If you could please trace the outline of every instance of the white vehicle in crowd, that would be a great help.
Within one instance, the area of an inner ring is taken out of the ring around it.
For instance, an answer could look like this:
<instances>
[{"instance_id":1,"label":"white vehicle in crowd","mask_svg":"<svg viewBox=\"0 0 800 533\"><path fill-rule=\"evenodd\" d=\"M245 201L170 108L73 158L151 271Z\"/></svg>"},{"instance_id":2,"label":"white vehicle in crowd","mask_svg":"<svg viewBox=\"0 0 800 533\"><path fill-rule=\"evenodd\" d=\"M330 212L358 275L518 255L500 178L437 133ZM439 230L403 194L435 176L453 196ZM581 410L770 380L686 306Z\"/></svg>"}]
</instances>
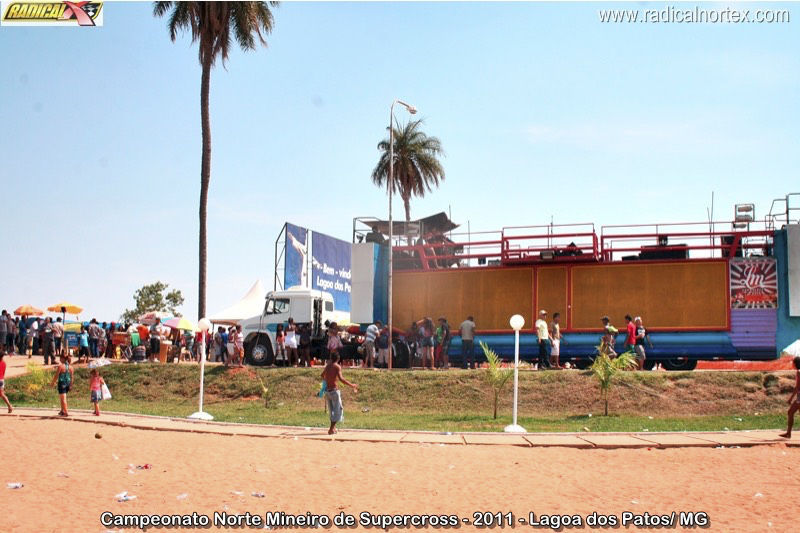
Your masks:
<instances>
[{"instance_id":1,"label":"white vehicle in crowd","mask_svg":"<svg viewBox=\"0 0 800 533\"><path fill-rule=\"evenodd\" d=\"M333 296L327 292L297 286L281 291L272 291L267 293L262 314L241 321L244 338L246 362L253 365L269 365L275 363L277 326L281 324L286 327L289 318L293 319L296 325L310 324L311 328L311 350L312 356L321 352L326 343L327 327L329 323L349 324L349 313L336 311Z\"/></svg>"}]
</instances>

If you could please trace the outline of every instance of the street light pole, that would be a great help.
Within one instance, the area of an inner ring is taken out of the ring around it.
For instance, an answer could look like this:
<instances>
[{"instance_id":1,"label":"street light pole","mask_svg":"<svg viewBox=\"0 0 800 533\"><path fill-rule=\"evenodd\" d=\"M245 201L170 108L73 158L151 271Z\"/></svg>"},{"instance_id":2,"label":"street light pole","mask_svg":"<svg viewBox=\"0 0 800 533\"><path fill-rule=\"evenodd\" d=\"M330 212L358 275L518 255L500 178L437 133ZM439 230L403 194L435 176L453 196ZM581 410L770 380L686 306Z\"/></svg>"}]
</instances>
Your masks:
<instances>
[{"instance_id":1,"label":"street light pole","mask_svg":"<svg viewBox=\"0 0 800 533\"><path fill-rule=\"evenodd\" d=\"M417 110L414 106L406 103L396 98L392 103L390 107L390 120L389 124L390 136L390 150L389 175L387 183L389 202L389 210L388 208L389 219L388 276L388 331L389 344L388 359L388 368L392 370L393 348L392 336L393 332L392 302L393 256L393 229L392 206L394 175L393 176L394 150L393 128L394 116L393 111L394 105L398 103L402 105L408 110L411 115L416 114Z\"/></svg>"},{"instance_id":2,"label":"street light pole","mask_svg":"<svg viewBox=\"0 0 800 533\"><path fill-rule=\"evenodd\" d=\"M505 432L514 433L526 433L525 429L518 425L517 421L518 401L518 381L519 359L519 340L520 330L524 325L524 319L525 318L518 314L511 317L510 324L515 332L515 354L514 377L513 406L513 418L512 425L506 426L504 429Z\"/></svg>"},{"instance_id":3,"label":"street light pole","mask_svg":"<svg viewBox=\"0 0 800 533\"><path fill-rule=\"evenodd\" d=\"M200 354L200 380L199 403L199 410L188 417L191 419L204 420L208 421L213 420L213 416L203 411L204 387L204 370L206 355L206 342L205 344L206 334L212 325L207 318L203 318L197 323L201 333Z\"/></svg>"}]
</instances>

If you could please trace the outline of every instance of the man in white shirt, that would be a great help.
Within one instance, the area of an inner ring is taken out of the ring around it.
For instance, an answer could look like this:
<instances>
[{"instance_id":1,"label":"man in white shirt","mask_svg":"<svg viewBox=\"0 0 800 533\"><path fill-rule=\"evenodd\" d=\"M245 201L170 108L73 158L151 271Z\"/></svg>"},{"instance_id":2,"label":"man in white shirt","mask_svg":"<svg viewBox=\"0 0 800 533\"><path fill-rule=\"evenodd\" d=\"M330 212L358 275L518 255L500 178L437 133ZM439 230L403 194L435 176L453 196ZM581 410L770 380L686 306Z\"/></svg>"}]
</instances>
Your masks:
<instances>
[{"instance_id":1,"label":"man in white shirt","mask_svg":"<svg viewBox=\"0 0 800 533\"><path fill-rule=\"evenodd\" d=\"M537 334L539 351L538 352L538 369L542 370L550 367L550 363L549 358L550 354L551 338L547 322L547 312L544 310L540 310L539 314L539 318L535 323L535 327Z\"/></svg>"},{"instance_id":2,"label":"man in white shirt","mask_svg":"<svg viewBox=\"0 0 800 533\"><path fill-rule=\"evenodd\" d=\"M476 326L474 322L473 316L468 316L460 325L459 330L461 338L462 369L475 369L474 346L474 334Z\"/></svg>"},{"instance_id":3,"label":"man in white shirt","mask_svg":"<svg viewBox=\"0 0 800 533\"><path fill-rule=\"evenodd\" d=\"M31 358L34 351L34 345L35 341L38 337L39 322L39 318L35 318L31 324L28 329L26 342L27 346L27 350L31 350L28 354L28 358Z\"/></svg>"},{"instance_id":4,"label":"man in white shirt","mask_svg":"<svg viewBox=\"0 0 800 533\"><path fill-rule=\"evenodd\" d=\"M364 354L365 358L362 367L365 368L372 368L375 355L375 342L383 323L376 321L376 323L369 325L366 330L364 345Z\"/></svg>"},{"instance_id":5,"label":"man in white shirt","mask_svg":"<svg viewBox=\"0 0 800 533\"><path fill-rule=\"evenodd\" d=\"M62 322L62 318L58 317L56 321L53 325L53 331L55 347L55 353L57 357L60 357L62 353L62 341L64 333L64 328Z\"/></svg>"}]
</instances>

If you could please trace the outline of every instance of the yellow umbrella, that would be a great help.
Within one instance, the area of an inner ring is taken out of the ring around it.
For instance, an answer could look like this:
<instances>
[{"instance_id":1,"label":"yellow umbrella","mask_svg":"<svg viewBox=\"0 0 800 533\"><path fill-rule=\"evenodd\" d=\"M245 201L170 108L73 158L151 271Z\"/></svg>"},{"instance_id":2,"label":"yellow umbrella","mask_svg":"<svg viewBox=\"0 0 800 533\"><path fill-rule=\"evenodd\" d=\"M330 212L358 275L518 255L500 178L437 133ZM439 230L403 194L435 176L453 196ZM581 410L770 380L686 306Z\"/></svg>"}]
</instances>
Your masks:
<instances>
[{"instance_id":1,"label":"yellow umbrella","mask_svg":"<svg viewBox=\"0 0 800 533\"><path fill-rule=\"evenodd\" d=\"M24 305L17 308L14 312L15 315L22 316L40 316L44 314L42 310L30 305Z\"/></svg>"},{"instance_id":2,"label":"yellow umbrella","mask_svg":"<svg viewBox=\"0 0 800 533\"><path fill-rule=\"evenodd\" d=\"M65 301L62 301L47 308L49 311L67 313L77 315L83 311L83 308Z\"/></svg>"},{"instance_id":3,"label":"yellow umbrella","mask_svg":"<svg viewBox=\"0 0 800 533\"><path fill-rule=\"evenodd\" d=\"M197 327L190 321L183 317L177 317L164 322L164 325L174 329L194 331L198 331Z\"/></svg>"}]
</instances>

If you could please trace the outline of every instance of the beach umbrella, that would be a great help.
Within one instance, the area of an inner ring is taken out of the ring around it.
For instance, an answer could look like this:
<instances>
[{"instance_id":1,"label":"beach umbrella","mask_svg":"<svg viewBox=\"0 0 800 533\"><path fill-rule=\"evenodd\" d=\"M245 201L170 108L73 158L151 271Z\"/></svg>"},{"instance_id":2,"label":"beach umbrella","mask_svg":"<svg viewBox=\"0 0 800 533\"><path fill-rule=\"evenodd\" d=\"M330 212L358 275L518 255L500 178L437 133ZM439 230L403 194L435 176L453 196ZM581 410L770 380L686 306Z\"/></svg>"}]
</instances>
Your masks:
<instances>
[{"instance_id":1,"label":"beach umbrella","mask_svg":"<svg viewBox=\"0 0 800 533\"><path fill-rule=\"evenodd\" d=\"M91 361L88 365L88 368L92 369L95 368L99 368L103 366L111 365L111 361L106 358L101 358L99 359L95 359Z\"/></svg>"},{"instance_id":2,"label":"beach umbrella","mask_svg":"<svg viewBox=\"0 0 800 533\"><path fill-rule=\"evenodd\" d=\"M44 311L40 309L30 305L24 305L17 308L14 312L15 315L22 316L40 316L44 314Z\"/></svg>"},{"instance_id":3,"label":"beach umbrella","mask_svg":"<svg viewBox=\"0 0 800 533\"><path fill-rule=\"evenodd\" d=\"M60 312L65 315L66 313L77 315L83 311L83 308L81 307L65 301L62 301L47 308L47 310L54 312Z\"/></svg>"},{"instance_id":4,"label":"beach umbrella","mask_svg":"<svg viewBox=\"0 0 800 533\"><path fill-rule=\"evenodd\" d=\"M177 317L167 321L163 324L173 329L187 330L192 331L197 331L197 327L191 322L187 319L183 317Z\"/></svg>"},{"instance_id":5,"label":"beach umbrella","mask_svg":"<svg viewBox=\"0 0 800 533\"><path fill-rule=\"evenodd\" d=\"M169 314L165 312L155 311L150 311L139 316L138 319L139 323L150 325L161 322L161 320L169 316Z\"/></svg>"}]
</instances>

